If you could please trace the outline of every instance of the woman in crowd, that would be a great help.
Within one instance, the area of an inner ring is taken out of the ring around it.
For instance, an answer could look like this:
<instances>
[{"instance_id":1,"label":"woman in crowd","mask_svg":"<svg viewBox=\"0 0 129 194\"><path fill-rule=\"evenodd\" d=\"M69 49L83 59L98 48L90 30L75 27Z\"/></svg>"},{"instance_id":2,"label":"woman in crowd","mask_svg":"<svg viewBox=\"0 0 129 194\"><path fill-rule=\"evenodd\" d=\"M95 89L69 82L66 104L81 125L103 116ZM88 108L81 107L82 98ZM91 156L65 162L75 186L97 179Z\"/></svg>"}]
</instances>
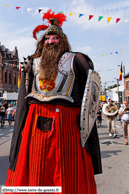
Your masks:
<instances>
[{"instance_id":1,"label":"woman in crowd","mask_svg":"<svg viewBox=\"0 0 129 194\"><path fill-rule=\"evenodd\" d=\"M12 117L13 107L12 109L11 104L8 104L7 115L7 119L9 123L9 126L11 126L12 121Z\"/></svg>"}]
</instances>

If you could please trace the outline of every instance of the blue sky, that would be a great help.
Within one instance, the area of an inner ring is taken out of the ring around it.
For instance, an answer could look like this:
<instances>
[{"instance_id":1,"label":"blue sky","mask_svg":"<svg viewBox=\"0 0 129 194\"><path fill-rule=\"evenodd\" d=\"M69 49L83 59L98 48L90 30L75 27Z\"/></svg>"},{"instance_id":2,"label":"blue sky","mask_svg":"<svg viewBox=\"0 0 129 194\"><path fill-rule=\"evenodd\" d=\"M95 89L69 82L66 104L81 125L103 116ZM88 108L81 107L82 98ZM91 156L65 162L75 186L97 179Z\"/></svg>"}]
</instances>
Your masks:
<instances>
[{"instance_id":1,"label":"blue sky","mask_svg":"<svg viewBox=\"0 0 129 194\"><path fill-rule=\"evenodd\" d=\"M67 14L67 22L64 22L62 27L64 32L67 36L70 43L73 51L79 51L88 54L92 60L96 71L99 71L100 77L101 75L102 85L106 81L116 81L114 82L108 82L108 86L117 82L114 78L119 78L119 74L120 70L117 66L121 64L121 60L123 60L123 65L125 65L125 73L127 74L129 71L129 22L125 24L125 20L129 18L129 0L110 0L106 1L98 0L75 0L71 1L65 0L41 0L32 1L28 0L0 0L0 42L12 51L16 45L18 49L20 61L25 57L31 54L35 51L36 41L33 39L32 34L33 29L38 25L43 24L42 17L42 13L47 11L50 7L56 13L62 10L66 16ZM112 20L107 24L107 17L112 17ZM102 20L98 22L98 16L104 16ZM89 22L89 15L95 15ZM43 10L39 15L38 8L42 8ZM121 19L116 25L116 18L121 18ZM32 8L32 10L28 13L26 8ZM18 10L15 10L17 6L22 7ZM85 14L81 17L78 17L80 13ZM69 17L70 12L75 13ZM4 4L8 4L9 7L5 7ZM38 35L39 39L43 32ZM114 53L118 51L118 54ZM119 52L122 50L124 52ZM100 55L104 55L103 57Z\"/></svg>"}]
</instances>

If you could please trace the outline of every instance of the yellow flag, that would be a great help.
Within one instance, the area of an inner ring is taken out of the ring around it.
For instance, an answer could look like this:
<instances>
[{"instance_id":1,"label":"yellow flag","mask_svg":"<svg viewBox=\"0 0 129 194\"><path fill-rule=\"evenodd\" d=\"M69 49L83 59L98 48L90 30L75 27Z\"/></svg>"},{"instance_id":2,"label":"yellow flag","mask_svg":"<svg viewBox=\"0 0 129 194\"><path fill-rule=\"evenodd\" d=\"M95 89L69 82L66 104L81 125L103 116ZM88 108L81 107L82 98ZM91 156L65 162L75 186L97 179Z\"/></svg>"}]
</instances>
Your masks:
<instances>
[{"instance_id":1,"label":"yellow flag","mask_svg":"<svg viewBox=\"0 0 129 194\"><path fill-rule=\"evenodd\" d=\"M3 5L8 7L10 7L6 4Z\"/></svg>"},{"instance_id":2,"label":"yellow flag","mask_svg":"<svg viewBox=\"0 0 129 194\"><path fill-rule=\"evenodd\" d=\"M109 22L112 18L113 17L108 17L107 19L107 23L109 23Z\"/></svg>"},{"instance_id":3,"label":"yellow flag","mask_svg":"<svg viewBox=\"0 0 129 194\"><path fill-rule=\"evenodd\" d=\"M74 13L70 12L69 15L70 16Z\"/></svg>"},{"instance_id":4,"label":"yellow flag","mask_svg":"<svg viewBox=\"0 0 129 194\"><path fill-rule=\"evenodd\" d=\"M103 57L105 55L100 55Z\"/></svg>"},{"instance_id":5,"label":"yellow flag","mask_svg":"<svg viewBox=\"0 0 129 194\"><path fill-rule=\"evenodd\" d=\"M119 52L124 52L122 50Z\"/></svg>"}]
</instances>

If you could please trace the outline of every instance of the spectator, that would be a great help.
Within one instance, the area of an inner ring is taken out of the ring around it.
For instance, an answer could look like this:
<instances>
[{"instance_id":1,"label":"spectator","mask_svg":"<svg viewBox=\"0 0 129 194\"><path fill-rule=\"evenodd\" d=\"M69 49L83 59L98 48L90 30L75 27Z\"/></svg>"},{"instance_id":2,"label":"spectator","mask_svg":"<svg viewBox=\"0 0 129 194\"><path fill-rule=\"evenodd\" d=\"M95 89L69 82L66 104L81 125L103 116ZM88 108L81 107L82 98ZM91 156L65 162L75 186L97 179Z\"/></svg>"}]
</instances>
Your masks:
<instances>
[{"instance_id":1,"label":"spectator","mask_svg":"<svg viewBox=\"0 0 129 194\"><path fill-rule=\"evenodd\" d=\"M119 116L121 116L122 126L124 135L125 141L124 145L128 145L128 137L129 133L128 135L129 129L129 113L128 102L126 101L124 101L125 108L122 109L122 106L119 111Z\"/></svg>"},{"instance_id":2,"label":"spectator","mask_svg":"<svg viewBox=\"0 0 129 194\"><path fill-rule=\"evenodd\" d=\"M97 123L98 127L100 127L102 122L102 118L101 113L102 113L100 109L100 107L98 107L97 118Z\"/></svg>"},{"instance_id":3,"label":"spectator","mask_svg":"<svg viewBox=\"0 0 129 194\"><path fill-rule=\"evenodd\" d=\"M5 110L5 103L6 102L2 101L1 111L0 116L1 129L3 126L4 128L5 120L5 115L6 111Z\"/></svg>"},{"instance_id":4,"label":"spectator","mask_svg":"<svg viewBox=\"0 0 129 194\"><path fill-rule=\"evenodd\" d=\"M16 102L16 106L13 107L13 110L12 115L14 122L15 120L16 114L17 104L17 100Z\"/></svg>"},{"instance_id":5,"label":"spectator","mask_svg":"<svg viewBox=\"0 0 129 194\"><path fill-rule=\"evenodd\" d=\"M9 126L11 126L12 121L12 117L13 107L11 107L11 104L8 104L7 115L7 119L9 123Z\"/></svg>"}]
</instances>

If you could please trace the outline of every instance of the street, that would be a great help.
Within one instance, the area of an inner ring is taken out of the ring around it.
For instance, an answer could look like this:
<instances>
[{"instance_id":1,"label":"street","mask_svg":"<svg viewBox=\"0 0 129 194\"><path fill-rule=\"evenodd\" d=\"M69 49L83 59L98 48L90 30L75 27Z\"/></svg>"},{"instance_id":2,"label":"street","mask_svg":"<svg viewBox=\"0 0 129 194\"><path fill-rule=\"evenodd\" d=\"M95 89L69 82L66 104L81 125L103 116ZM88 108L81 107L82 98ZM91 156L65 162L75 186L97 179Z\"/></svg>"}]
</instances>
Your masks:
<instances>
[{"instance_id":1,"label":"street","mask_svg":"<svg viewBox=\"0 0 129 194\"><path fill-rule=\"evenodd\" d=\"M129 145L127 146L124 145L124 140L123 133L120 122L116 120L116 124L117 136L116 138L110 137L109 138L106 120L104 117L102 121L102 126L98 128L98 132L99 136L101 153L102 163L103 173L99 175L95 175L96 182L97 186L97 193L100 194L129 194ZM11 127L8 126L7 120L4 129L0 129L0 186L4 185L6 181L7 171L9 164L9 157L8 159L11 141L11 139L14 125L13 123Z\"/></svg>"}]
</instances>

